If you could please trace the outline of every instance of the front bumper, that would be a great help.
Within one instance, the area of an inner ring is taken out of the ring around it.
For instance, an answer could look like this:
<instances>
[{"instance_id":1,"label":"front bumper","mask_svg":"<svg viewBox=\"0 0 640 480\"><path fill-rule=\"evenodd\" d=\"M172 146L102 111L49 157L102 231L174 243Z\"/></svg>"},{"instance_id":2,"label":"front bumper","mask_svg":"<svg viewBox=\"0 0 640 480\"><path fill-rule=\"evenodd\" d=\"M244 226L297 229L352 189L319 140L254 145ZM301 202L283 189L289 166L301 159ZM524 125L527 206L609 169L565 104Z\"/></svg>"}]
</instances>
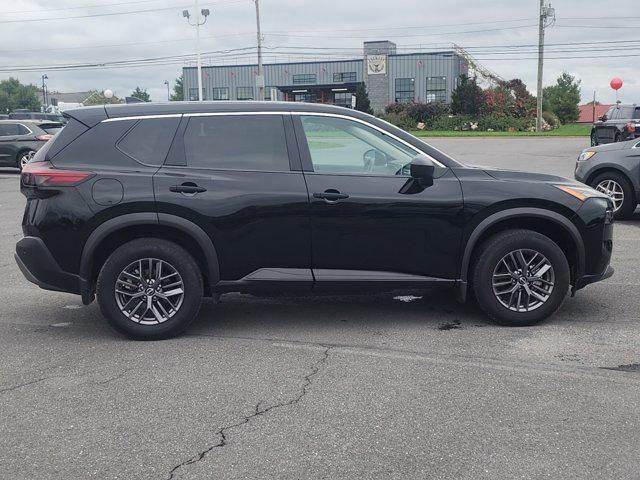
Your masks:
<instances>
[{"instance_id":1,"label":"front bumper","mask_svg":"<svg viewBox=\"0 0 640 480\"><path fill-rule=\"evenodd\" d=\"M41 238L27 236L17 242L14 257L19 267L26 279L44 289L49 290L80 294L80 280L79 276L63 271L58 264L44 243Z\"/></svg>"},{"instance_id":2,"label":"front bumper","mask_svg":"<svg viewBox=\"0 0 640 480\"><path fill-rule=\"evenodd\" d=\"M595 275L586 275L580 278L576 283L572 290L573 294L574 293L590 284L594 283L610 278L615 272L614 268L609 265L603 273Z\"/></svg>"}]
</instances>

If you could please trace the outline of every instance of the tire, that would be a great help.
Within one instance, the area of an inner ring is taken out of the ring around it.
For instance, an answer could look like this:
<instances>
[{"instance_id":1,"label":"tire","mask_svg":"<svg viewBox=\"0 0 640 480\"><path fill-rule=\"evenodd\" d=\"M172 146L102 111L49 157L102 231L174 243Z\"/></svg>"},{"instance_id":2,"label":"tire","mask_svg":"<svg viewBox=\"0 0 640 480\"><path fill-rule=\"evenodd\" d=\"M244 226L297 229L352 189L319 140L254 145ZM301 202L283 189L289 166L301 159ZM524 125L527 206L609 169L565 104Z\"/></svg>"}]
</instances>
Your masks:
<instances>
[{"instance_id":1,"label":"tire","mask_svg":"<svg viewBox=\"0 0 640 480\"><path fill-rule=\"evenodd\" d=\"M16 167L20 169L21 172L25 164L32 158L35 153L35 151L31 150L26 150L28 151L23 151L18 154L18 157L16 161Z\"/></svg>"},{"instance_id":2,"label":"tire","mask_svg":"<svg viewBox=\"0 0 640 480\"><path fill-rule=\"evenodd\" d=\"M591 134L591 146L598 146L598 140L596 131L594 129Z\"/></svg>"},{"instance_id":3,"label":"tire","mask_svg":"<svg viewBox=\"0 0 640 480\"><path fill-rule=\"evenodd\" d=\"M101 310L111 327L130 338L138 340L158 340L174 337L183 332L197 316L201 305L203 294L203 279L198 266L193 257L177 244L159 238L141 238L129 242L116 249L108 258L102 267L98 276L96 292ZM158 278L158 263L162 277L168 277L160 282L159 289L153 290L159 285L153 281ZM150 297L152 308L148 308ZM142 271L141 277L136 271ZM175 293L182 289L182 294ZM144 313L140 314L144 307Z\"/></svg>"},{"instance_id":4,"label":"tire","mask_svg":"<svg viewBox=\"0 0 640 480\"><path fill-rule=\"evenodd\" d=\"M617 143L621 141L621 135L618 131L615 135L614 139L614 143Z\"/></svg>"},{"instance_id":5,"label":"tire","mask_svg":"<svg viewBox=\"0 0 640 480\"><path fill-rule=\"evenodd\" d=\"M562 304L568 292L570 283L570 271L568 262L561 248L549 238L539 233L528 230L509 230L495 234L484 242L475 256L475 260L472 272L472 284L477 303L486 314L497 323L508 326L528 326L537 324L556 312ZM530 296L532 304L527 304L525 287L508 275L500 272L508 271L502 260L511 253L522 251L525 261L530 261L534 268L539 262L547 260L542 266L530 274L528 278L533 278L536 273L544 270L541 281L526 282L529 290L544 298L544 302ZM494 288L500 291L517 288L523 298L517 298L511 303L514 296L509 292L500 297L494 292ZM552 288L542 283L542 279L553 284ZM499 285L506 281L515 281L515 284ZM541 295L541 291L548 289L547 294ZM513 309L517 300L518 304L516 310ZM532 257L535 252L538 256Z\"/></svg>"},{"instance_id":6,"label":"tire","mask_svg":"<svg viewBox=\"0 0 640 480\"><path fill-rule=\"evenodd\" d=\"M634 190L629 181L623 174L613 171L609 171L598 175L589 183L591 187L612 197L614 204L619 200L619 192L622 191L623 197L622 204L614 210L614 218L619 220L630 218L636 209L637 203ZM611 195L618 194L617 200Z\"/></svg>"}]
</instances>

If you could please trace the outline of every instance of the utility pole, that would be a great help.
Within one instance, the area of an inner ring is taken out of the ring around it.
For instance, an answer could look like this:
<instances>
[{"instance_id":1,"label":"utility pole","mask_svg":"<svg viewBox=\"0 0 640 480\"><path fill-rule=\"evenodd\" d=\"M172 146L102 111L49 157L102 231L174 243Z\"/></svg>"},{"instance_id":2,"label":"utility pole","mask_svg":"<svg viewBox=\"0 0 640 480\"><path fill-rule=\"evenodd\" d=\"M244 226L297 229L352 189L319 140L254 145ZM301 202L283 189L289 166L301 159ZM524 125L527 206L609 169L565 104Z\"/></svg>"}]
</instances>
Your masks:
<instances>
[{"instance_id":1,"label":"utility pole","mask_svg":"<svg viewBox=\"0 0 640 480\"><path fill-rule=\"evenodd\" d=\"M45 113L48 105L46 88L45 79L46 81L49 77L45 74L43 74L42 77L42 89L43 99L44 109Z\"/></svg>"},{"instance_id":2,"label":"utility pole","mask_svg":"<svg viewBox=\"0 0 640 480\"><path fill-rule=\"evenodd\" d=\"M198 0L195 0L194 6L196 13L195 23L192 24L190 20L190 12L187 10L183 10L183 17L186 18L189 25L196 27L196 47L198 87L198 101L202 101L202 68L200 46L200 26L205 24L210 13L209 9L204 9L200 10L198 4ZM201 15L205 18L201 23L200 19Z\"/></svg>"},{"instance_id":3,"label":"utility pole","mask_svg":"<svg viewBox=\"0 0 640 480\"><path fill-rule=\"evenodd\" d=\"M265 99L265 84L263 63L262 56L262 41L260 19L259 0L254 0L256 11L257 33L257 45L258 67L258 75L256 79L256 83L258 91L257 100L262 101Z\"/></svg>"},{"instance_id":4,"label":"utility pole","mask_svg":"<svg viewBox=\"0 0 640 480\"><path fill-rule=\"evenodd\" d=\"M545 29L552 25L555 21L555 10L550 4L545 6L544 0L540 0L539 34L538 74L537 93L537 110L536 129L539 133L542 129L543 80L544 49L545 35Z\"/></svg>"}]
</instances>

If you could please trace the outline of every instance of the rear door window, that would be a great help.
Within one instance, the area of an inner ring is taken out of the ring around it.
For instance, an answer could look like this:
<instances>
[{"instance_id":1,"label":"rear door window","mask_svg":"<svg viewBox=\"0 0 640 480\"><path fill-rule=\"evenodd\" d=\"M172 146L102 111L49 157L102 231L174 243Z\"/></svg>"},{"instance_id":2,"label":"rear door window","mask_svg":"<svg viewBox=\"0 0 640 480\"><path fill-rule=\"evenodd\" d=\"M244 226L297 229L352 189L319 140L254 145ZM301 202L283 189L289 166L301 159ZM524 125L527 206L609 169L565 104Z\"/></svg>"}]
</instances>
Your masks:
<instances>
[{"instance_id":1,"label":"rear door window","mask_svg":"<svg viewBox=\"0 0 640 480\"><path fill-rule=\"evenodd\" d=\"M285 136L284 123L282 115L224 115L220 116L191 117L184 134L184 143L186 162L189 167L234 170L275 171L290 171L289 159Z\"/></svg>"},{"instance_id":2,"label":"rear door window","mask_svg":"<svg viewBox=\"0 0 640 480\"><path fill-rule=\"evenodd\" d=\"M131 158L145 165L158 166L163 164L172 142L180 120L179 116L169 118L153 118L140 120L136 124L117 144L118 149Z\"/></svg>"},{"instance_id":3,"label":"rear door window","mask_svg":"<svg viewBox=\"0 0 640 480\"><path fill-rule=\"evenodd\" d=\"M22 135L21 131L20 126L19 124L12 124L8 123L6 124L0 124L0 137L4 137Z\"/></svg>"}]
</instances>

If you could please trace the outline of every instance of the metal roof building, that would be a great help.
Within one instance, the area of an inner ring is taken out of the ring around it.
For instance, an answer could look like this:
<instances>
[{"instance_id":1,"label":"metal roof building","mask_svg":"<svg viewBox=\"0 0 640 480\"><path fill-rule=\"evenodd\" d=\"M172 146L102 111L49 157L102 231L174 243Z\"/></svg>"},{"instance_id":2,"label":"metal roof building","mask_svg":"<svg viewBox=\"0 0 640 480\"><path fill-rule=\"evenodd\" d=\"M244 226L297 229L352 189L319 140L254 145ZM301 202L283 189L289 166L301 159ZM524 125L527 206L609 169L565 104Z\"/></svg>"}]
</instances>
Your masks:
<instances>
[{"instance_id":1,"label":"metal roof building","mask_svg":"<svg viewBox=\"0 0 640 480\"><path fill-rule=\"evenodd\" d=\"M376 113L382 112L387 104L398 102L428 102L437 101L450 102L452 92L460 75L469 73L467 61L453 50L430 53L396 53L396 45L389 41L364 42L363 57L347 60L264 64L265 99L333 104L348 107L352 107L352 97L359 83L365 83L372 107ZM202 66L203 100L256 100L258 69L255 65L236 65ZM183 67L185 100L197 100L197 67Z\"/></svg>"}]
</instances>

